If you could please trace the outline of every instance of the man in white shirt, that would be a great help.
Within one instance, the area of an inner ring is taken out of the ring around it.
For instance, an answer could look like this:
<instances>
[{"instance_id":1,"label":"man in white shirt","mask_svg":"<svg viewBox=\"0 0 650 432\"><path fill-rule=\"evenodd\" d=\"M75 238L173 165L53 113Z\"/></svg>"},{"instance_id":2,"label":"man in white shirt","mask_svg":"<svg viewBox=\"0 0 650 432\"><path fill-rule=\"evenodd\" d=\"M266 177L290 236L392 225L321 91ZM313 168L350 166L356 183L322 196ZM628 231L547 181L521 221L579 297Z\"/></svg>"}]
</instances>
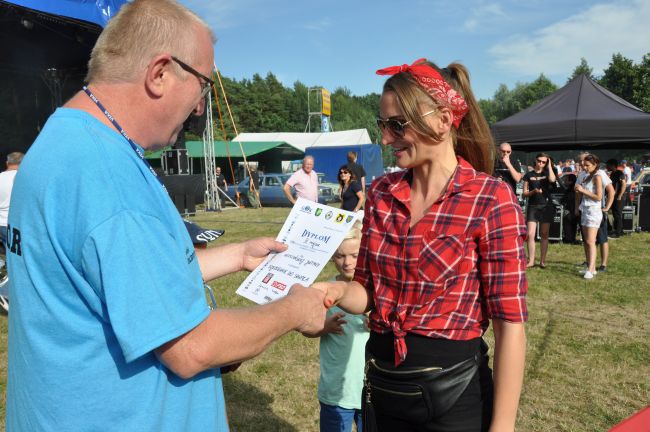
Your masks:
<instances>
[{"instance_id":1,"label":"man in white shirt","mask_svg":"<svg viewBox=\"0 0 650 432\"><path fill-rule=\"evenodd\" d=\"M6 246L7 238L7 223L10 204L11 194L17 170L24 156L24 154L20 152L12 152L7 157L6 164L7 168L4 172L0 173L0 239Z\"/></svg>"},{"instance_id":2,"label":"man in white shirt","mask_svg":"<svg viewBox=\"0 0 650 432\"><path fill-rule=\"evenodd\" d=\"M0 240L6 249L8 249L7 237L8 215L9 211L11 194L18 167L22 161L24 154L20 152L13 152L8 155L6 164L7 169L0 174ZM0 277L0 308L5 314L9 312L8 287L6 275L3 269L3 276ZM3 259L0 259L0 270L6 265Z\"/></svg>"}]
</instances>

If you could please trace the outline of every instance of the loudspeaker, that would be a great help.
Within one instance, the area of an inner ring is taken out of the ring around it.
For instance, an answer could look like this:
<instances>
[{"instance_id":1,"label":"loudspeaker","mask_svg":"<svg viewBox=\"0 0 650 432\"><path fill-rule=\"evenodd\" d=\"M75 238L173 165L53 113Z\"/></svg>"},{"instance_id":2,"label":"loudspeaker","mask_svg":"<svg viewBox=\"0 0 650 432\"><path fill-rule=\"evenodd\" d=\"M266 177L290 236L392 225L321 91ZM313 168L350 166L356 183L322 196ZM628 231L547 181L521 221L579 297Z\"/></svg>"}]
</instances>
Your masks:
<instances>
[{"instance_id":1,"label":"loudspeaker","mask_svg":"<svg viewBox=\"0 0 650 432\"><path fill-rule=\"evenodd\" d=\"M175 149L164 151L162 161L163 169L167 175L189 175L189 162L186 149Z\"/></svg>"},{"instance_id":2,"label":"loudspeaker","mask_svg":"<svg viewBox=\"0 0 650 432\"><path fill-rule=\"evenodd\" d=\"M183 194L174 194L172 198L173 201L175 206L180 214L184 214L185 204L185 195Z\"/></svg>"},{"instance_id":3,"label":"loudspeaker","mask_svg":"<svg viewBox=\"0 0 650 432\"><path fill-rule=\"evenodd\" d=\"M194 216L196 213L196 201L194 195L190 194L173 194L173 202L179 213L185 216Z\"/></svg>"},{"instance_id":4,"label":"loudspeaker","mask_svg":"<svg viewBox=\"0 0 650 432\"><path fill-rule=\"evenodd\" d=\"M549 233L549 240L557 241L561 241L563 236L563 212L564 206L560 205L561 206L555 206L555 211L553 221L550 226Z\"/></svg>"},{"instance_id":5,"label":"loudspeaker","mask_svg":"<svg viewBox=\"0 0 650 432\"><path fill-rule=\"evenodd\" d=\"M640 230L645 231L650 231L650 187L645 187L641 193L638 200L638 207L637 211L638 215L638 226Z\"/></svg>"},{"instance_id":6,"label":"loudspeaker","mask_svg":"<svg viewBox=\"0 0 650 432\"><path fill-rule=\"evenodd\" d=\"M622 222L623 228L623 232L630 233L635 231L635 208L632 206L624 206L622 211L623 223Z\"/></svg>"},{"instance_id":7,"label":"loudspeaker","mask_svg":"<svg viewBox=\"0 0 650 432\"><path fill-rule=\"evenodd\" d=\"M196 213L196 202L195 198L193 194L186 194L185 197L185 214L187 215L194 216Z\"/></svg>"}]
</instances>

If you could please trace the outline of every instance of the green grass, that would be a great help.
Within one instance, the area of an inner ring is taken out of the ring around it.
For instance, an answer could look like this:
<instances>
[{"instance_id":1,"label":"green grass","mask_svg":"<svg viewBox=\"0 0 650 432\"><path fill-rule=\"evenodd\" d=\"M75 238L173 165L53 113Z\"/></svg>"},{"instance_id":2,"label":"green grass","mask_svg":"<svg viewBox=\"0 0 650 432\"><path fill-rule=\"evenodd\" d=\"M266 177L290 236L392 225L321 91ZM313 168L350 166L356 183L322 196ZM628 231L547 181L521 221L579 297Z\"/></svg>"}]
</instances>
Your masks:
<instances>
[{"instance_id":1,"label":"green grass","mask_svg":"<svg viewBox=\"0 0 650 432\"><path fill-rule=\"evenodd\" d=\"M584 260L582 246L550 244L547 270L535 268L528 272L530 286L528 300L530 319L527 325L528 345L526 374L517 425L518 431L604 431L650 403L650 295L650 233L641 233L611 241L609 271L598 274L594 280L586 281L578 276L576 264ZM224 377L224 382L229 420L233 431L318 431L318 404L316 392L319 371L318 358L318 341L292 333L283 337L261 356L242 365L239 370ZM212 245L243 240L262 235L276 236L289 209L226 210L221 213L201 213L191 219L205 227L226 229L226 234ZM235 291L246 275L238 272L213 282L220 307L249 307L252 303L236 295ZM4 420L7 350L7 318L0 317L0 414ZM334 266L328 265L321 277L326 278L335 274ZM492 344L492 334L489 330L485 338Z\"/></svg>"}]
</instances>

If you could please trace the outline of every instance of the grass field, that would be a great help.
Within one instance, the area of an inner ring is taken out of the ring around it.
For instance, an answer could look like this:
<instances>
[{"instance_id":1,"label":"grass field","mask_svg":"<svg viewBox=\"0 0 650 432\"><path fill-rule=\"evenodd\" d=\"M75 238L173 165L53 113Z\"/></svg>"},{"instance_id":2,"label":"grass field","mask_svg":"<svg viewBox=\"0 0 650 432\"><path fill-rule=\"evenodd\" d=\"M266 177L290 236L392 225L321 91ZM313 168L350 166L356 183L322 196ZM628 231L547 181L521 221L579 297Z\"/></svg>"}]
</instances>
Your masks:
<instances>
[{"instance_id":1,"label":"grass field","mask_svg":"<svg viewBox=\"0 0 650 432\"><path fill-rule=\"evenodd\" d=\"M598 273L594 280L586 281L578 276L576 264L584 260L582 246L551 243L547 269L534 268L528 272L530 286L528 300L530 319L527 326L528 348L526 374L517 426L518 431L604 431L650 403L650 233L641 233L610 241L611 254L608 273ZM319 370L318 359L318 341L292 332L279 340L265 353L224 378L225 391L230 422L233 431L318 431L318 404L316 390ZM261 235L275 236L289 210L264 208L259 210L245 209L197 215L193 220L203 226L225 229L226 233L215 245L243 240ZM249 307L252 303L236 295L235 291L246 275L241 272L213 282L220 307ZM0 316L0 427L4 428L7 346L7 318ZM330 264L320 277L327 278L336 272ZM485 337L492 343L491 331Z\"/></svg>"}]
</instances>

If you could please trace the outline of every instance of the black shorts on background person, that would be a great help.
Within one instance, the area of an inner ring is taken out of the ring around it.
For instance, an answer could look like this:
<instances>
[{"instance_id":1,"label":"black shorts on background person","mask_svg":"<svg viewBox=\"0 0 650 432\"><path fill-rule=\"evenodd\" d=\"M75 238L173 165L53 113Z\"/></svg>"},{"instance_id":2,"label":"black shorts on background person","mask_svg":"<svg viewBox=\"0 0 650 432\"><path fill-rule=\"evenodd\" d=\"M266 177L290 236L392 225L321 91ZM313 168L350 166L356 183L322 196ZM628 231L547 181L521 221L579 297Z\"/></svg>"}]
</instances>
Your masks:
<instances>
[{"instance_id":1,"label":"black shorts on background person","mask_svg":"<svg viewBox=\"0 0 650 432\"><path fill-rule=\"evenodd\" d=\"M547 205L545 204L543 205L529 205L527 208L526 220L539 223L552 223L554 218L555 212L555 207L551 204Z\"/></svg>"}]
</instances>

